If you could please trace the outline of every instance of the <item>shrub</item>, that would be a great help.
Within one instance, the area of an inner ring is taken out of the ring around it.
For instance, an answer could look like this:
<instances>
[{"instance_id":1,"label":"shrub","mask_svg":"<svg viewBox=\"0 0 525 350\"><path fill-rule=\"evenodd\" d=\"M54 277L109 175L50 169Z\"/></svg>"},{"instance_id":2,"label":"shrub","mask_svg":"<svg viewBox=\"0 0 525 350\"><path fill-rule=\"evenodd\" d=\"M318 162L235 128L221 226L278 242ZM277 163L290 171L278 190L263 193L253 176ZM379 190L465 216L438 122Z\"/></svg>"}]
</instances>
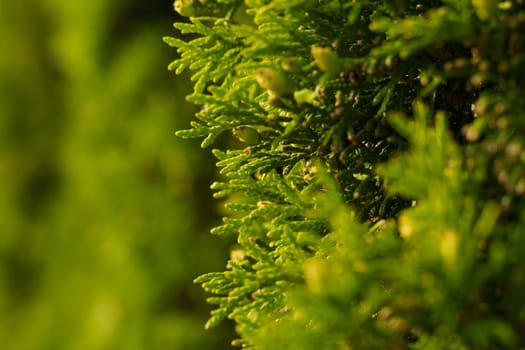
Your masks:
<instances>
[{"instance_id":1,"label":"shrub","mask_svg":"<svg viewBox=\"0 0 525 350\"><path fill-rule=\"evenodd\" d=\"M167 44L177 47L180 55L169 67L178 73L190 68L195 91L187 98L201 108L189 129L177 132L184 138L203 138L202 147L210 147L218 138L223 149L213 149L221 175L212 185L216 198L223 198L228 213L211 233L238 239L224 272L211 272L196 279L210 295L208 302L217 306L205 327L213 327L226 317L234 320L239 337L233 344L255 349L517 349L525 346L525 299L524 164L525 4L522 0L362 1L316 0L175 1L175 9L192 17L174 25L188 40L165 37ZM239 142L224 141L223 135L230 132Z\"/></svg>"}]
</instances>

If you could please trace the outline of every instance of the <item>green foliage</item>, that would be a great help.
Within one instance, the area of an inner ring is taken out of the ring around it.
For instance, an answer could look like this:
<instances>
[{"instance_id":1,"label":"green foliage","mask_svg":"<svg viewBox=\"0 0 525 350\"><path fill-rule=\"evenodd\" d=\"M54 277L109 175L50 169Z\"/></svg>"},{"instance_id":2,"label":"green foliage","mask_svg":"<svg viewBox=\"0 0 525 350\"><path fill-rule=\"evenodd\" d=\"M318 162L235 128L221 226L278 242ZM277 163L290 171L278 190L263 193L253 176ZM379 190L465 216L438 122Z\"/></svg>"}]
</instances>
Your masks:
<instances>
[{"instance_id":1,"label":"green foliage","mask_svg":"<svg viewBox=\"0 0 525 350\"><path fill-rule=\"evenodd\" d=\"M524 213L525 181L524 114L525 5L523 1L432 1L248 0L224 5L223 16L212 8L213 1L201 1L202 8L187 22L175 23L175 28L188 35L185 39L164 38L167 43L178 48L180 55L169 67L179 73L188 68L193 72L194 90L187 99L201 107L190 130L179 131L178 136L203 138L202 147L208 147L229 130L240 141L215 152L222 177L212 185L216 197L225 198L226 217L211 233L238 238L225 271L206 274L196 279L211 296L208 301L217 306L206 326L210 328L226 317L235 320L239 337L233 344L256 349L512 349L525 348Z\"/></svg>"},{"instance_id":2,"label":"green foliage","mask_svg":"<svg viewBox=\"0 0 525 350\"><path fill-rule=\"evenodd\" d=\"M207 184L213 171L209 158L188 148L172 134L187 122L194 109L179 102L192 88L181 80L171 82L163 67L172 51L159 43L160 34L169 29L169 3L164 8L139 1L29 1L2 1L0 6L0 180L2 187L0 194L0 349L5 350L84 350L225 349L232 331L226 326L207 333L202 326L209 313L201 289L192 283L194 276L221 267L226 244L206 237L213 218L212 209L198 202L209 195ZM198 258L201 250L209 253Z\"/></svg>"}]
</instances>

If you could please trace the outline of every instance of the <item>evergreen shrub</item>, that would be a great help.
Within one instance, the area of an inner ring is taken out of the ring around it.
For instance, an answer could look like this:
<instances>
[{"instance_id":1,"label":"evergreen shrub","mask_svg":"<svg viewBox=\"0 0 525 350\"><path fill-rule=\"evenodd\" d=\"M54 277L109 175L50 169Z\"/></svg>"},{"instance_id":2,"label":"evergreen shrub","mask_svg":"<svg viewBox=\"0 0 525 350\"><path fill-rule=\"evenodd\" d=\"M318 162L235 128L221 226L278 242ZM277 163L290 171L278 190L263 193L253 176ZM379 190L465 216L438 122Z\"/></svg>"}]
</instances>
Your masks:
<instances>
[{"instance_id":1,"label":"evergreen shrub","mask_svg":"<svg viewBox=\"0 0 525 350\"><path fill-rule=\"evenodd\" d=\"M210 295L208 302L216 306L206 327L213 327L226 318L234 320L239 338L232 344L253 349L525 349L525 166L525 88L525 2L521 0L389 0L219 0L215 1L175 0L174 8L189 20L173 24L187 39L164 38L181 55L168 67L178 73L190 69L195 90L186 99L201 107L189 129L177 132L183 138L203 138L202 146L221 145L213 151L221 174L212 185L216 198L223 198L227 214L211 233L238 239L224 271L205 274L196 279ZM237 142L224 142L224 136L231 132Z\"/></svg>"}]
</instances>

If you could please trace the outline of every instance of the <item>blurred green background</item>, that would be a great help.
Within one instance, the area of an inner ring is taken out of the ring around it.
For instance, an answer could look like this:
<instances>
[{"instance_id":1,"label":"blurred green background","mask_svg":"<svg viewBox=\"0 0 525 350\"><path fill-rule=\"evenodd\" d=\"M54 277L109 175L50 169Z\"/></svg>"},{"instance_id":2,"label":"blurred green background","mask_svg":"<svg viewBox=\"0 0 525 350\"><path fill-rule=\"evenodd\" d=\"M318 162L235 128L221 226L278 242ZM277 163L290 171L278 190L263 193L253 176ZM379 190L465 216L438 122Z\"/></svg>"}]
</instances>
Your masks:
<instances>
[{"instance_id":1,"label":"blurred green background","mask_svg":"<svg viewBox=\"0 0 525 350\"><path fill-rule=\"evenodd\" d=\"M177 139L173 132L187 127L194 111L183 99L191 88L187 76L176 77L165 68L177 54L161 41L162 36L176 34L171 25L177 18L168 0L155 2L114 0L69 1L65 0L0 1L0 350L54 349L154 349L226 349L232 334L229 324L210 332L202 330L210 309L200 288L191 281L201 273L223 269L227 243L207 233L217 220L209 188L215 162L194 143Z\"/></svg>"}]
</instances>

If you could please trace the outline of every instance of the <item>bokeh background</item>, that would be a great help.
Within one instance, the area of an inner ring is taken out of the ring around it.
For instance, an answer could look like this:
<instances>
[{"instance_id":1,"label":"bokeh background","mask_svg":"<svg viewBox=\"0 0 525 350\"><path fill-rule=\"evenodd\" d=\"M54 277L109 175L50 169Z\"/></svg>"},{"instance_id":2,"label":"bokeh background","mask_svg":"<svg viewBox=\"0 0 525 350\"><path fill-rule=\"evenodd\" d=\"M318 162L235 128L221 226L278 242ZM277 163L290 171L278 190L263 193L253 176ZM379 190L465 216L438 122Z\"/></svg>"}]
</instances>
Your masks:
<instances>
[{"instance_id":1,"label":"bokeh background","mask_svg":"<svg viewBox=\"0 0 525 350\"><path fill-rule=\"evenodd\" d=\"M205 302L205 294L191 281L201 273L223 269L228 242L208 234L218 219L209 188L214 170L214 160L194 142L181 140L174 136L175 130L187 127L195 110L183 98L192 89L187 75L176 77L165 68L177 53L162 42L162 35L177 35L171 24L180 19L172 10L170 1L106 0L77 1L63 0L20 0L0 2L0 350L173 349L226 349L232 336L231 324L209 331L202 329L211 308Z\"/></svg>"}]
</instances>

